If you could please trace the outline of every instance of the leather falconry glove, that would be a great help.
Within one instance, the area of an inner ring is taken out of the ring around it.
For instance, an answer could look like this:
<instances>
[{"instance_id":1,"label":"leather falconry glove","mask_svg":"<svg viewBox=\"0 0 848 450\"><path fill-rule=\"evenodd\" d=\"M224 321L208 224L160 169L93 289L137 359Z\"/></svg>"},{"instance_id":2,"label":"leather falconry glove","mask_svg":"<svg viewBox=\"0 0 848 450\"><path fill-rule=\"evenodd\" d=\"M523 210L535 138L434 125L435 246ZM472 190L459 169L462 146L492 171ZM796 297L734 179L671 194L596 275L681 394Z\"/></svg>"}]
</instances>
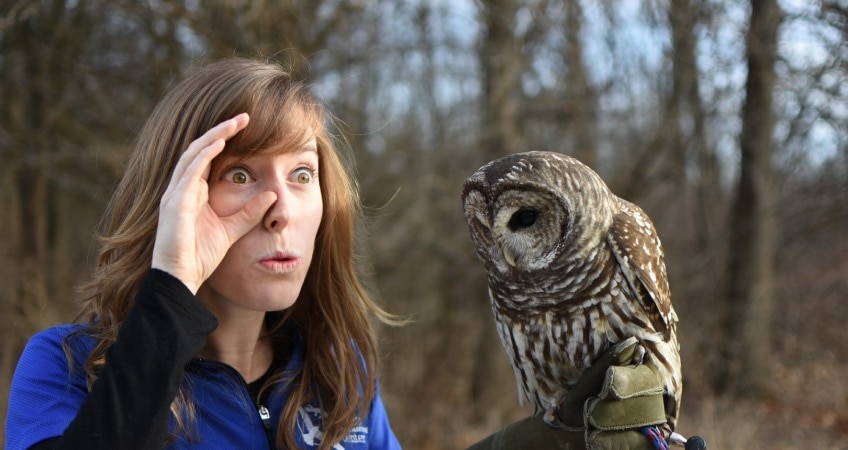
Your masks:
<instances>
[{"instance_id":1,"label":"leather falconry glove","mask_svg":"<svg viewBox=\"0 0 848 450\"><path fill-rule=\"evenodd\" d=\"M597 360L581 377L575 386L571 388L559 408L559 419L564 424L562 428L551 427L544 422L541 414L515 422L466 449L469 450L530 450L549 449L584 450L654 450L653 443L640 431L642 427L666 423L663 395L663 387L656 375L646 365L632 365L632 358L639 342L634 338L629 338L614 345Z\"/></svg>"}]
</instances>

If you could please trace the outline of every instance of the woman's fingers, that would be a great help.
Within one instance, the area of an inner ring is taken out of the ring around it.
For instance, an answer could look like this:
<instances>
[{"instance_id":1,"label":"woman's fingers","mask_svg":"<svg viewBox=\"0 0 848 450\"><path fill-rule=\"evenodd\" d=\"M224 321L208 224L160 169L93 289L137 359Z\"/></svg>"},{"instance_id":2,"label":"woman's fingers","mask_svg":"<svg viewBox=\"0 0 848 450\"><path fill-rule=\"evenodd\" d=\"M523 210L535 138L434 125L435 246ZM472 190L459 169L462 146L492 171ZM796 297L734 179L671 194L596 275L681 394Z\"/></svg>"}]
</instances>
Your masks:
<instances>
[{"instance_id":1,"label":"woman's fingers","mask_svg":"<svg viewBox=\"0 0 848 450\"><path fill-rule=\"evenodd\" d=\"M223 148L219 141L223 142L231 138L240 131L246 127L249 121L249 117L247 113L242 113L217 125L192 142L180 158L175 168L172 180L179 180L185 177L189 168L199 155L205 152L207 157L210 150L214 154L207 159L209 163ZM206 173L205 169L201 174Z\"/></svg>"},{"instance_id":2,"label":"woman's fingers","mask_svg":"<svg viewBox=\"0 0 848 450\"><path fill-rule=\"evenodd\" d=\"M180 157L161 200L159 222L153 252L152 267L167 271L185 283L193 292L215 268L232 243L246 233L246 221L258 222L253 209L262 205L253 205L250 213L226 226L208 204L208 187L207 180L212 160L224 150L226 141L245 128L249 120L248 114L240 114L233 118L220 123L192 142ZM274 201L266 196L258 203L270 205ZM234 239L230 234L239 234Z\"/></svg>"}]
</instances>

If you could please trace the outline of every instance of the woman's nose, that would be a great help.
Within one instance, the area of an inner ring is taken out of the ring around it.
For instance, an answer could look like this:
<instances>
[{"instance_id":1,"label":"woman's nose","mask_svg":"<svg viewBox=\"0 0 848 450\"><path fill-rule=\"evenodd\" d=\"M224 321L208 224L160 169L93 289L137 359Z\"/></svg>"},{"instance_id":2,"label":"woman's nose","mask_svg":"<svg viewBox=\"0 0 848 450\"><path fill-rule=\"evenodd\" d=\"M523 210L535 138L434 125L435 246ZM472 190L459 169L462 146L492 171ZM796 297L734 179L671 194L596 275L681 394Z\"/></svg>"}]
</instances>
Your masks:
<instances>
[{"instance_id":1,"label":"woman's nose","mask_svg":"<svg viewBox=\"0 0 848 450\"><path fill-rule=\"evenodd\" d=\"M271 189L277 194L277 199L271 206L266 213L263 222L266 229L270 231L281 231L287 224L290 217L290 199L284 183L279 183Z\"/></svg>"}]
</instances>

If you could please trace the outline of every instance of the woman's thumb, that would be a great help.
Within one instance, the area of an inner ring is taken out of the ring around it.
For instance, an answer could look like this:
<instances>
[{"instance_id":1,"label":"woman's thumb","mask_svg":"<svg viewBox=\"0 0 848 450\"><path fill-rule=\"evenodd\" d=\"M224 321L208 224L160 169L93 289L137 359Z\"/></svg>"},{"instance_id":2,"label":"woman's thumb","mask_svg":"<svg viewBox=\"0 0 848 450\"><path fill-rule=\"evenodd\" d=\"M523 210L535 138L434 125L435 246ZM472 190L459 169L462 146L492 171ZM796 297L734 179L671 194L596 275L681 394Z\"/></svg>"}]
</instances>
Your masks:
<instances>
[{"instance_id":1,"label":"woman's thumb","mask_svg":"<svg viewBox=\"0 0 848 450\"><path fill-rule=\"evenodd\" d=\"M273 192L267 191L259 194L248 202L243 208L234 214L222 220L225 225L231 242L235 242L243 236L261 221L270 207L273 205L278 196Z\"/></svg>"}]
</instances>

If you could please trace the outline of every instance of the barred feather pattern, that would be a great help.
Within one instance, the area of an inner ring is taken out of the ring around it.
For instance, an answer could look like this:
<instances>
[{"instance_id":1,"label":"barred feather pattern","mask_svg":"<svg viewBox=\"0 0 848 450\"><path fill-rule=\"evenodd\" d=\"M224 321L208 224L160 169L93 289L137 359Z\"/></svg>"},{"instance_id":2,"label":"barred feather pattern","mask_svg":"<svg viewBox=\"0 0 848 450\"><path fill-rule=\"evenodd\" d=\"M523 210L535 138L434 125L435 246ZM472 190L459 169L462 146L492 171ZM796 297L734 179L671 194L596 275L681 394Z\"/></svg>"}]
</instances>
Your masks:
<instances>
[{"instance_id":1,"label":"barred feather pattern","mask_svg":"<svg viewBox=\"0 0 848 450\"><path fill-rule=\"evenodd\" d=\"M536 412L544 412L546 422L556 424L554 412L563 397L595 359L613 344L631 336L636 336L647 353L643 363L650 366L662 380L666 391L666 411L669 427L674 430L679 410L682 388L681 364L676 334L677 316L671 304L662 246L651 221L639 207L615 196L595 172L573 158L553 152L528 152L508 156L485 165L466 180L462 196L464 211L478 255L486 267L491 303L498 332L514 369L520 400L534 406Z\"/></svg>"}]
</instances>

